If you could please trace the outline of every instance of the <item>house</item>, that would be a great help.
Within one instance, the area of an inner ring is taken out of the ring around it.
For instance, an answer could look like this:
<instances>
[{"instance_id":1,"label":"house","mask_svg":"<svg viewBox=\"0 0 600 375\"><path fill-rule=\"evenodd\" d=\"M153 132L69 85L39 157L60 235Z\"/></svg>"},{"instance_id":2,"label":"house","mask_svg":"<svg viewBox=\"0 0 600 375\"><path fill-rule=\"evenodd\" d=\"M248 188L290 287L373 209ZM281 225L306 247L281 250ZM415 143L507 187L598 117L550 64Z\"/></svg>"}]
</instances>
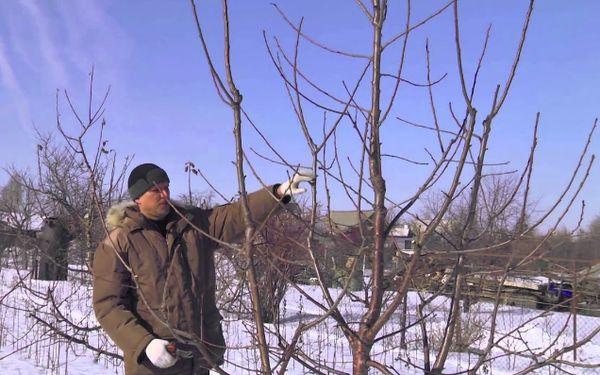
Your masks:
<instances>
[{"instance_id":1,"label":"house","mask_svg":"<svg viewBox=\"0 0 600 375\"><path fill-rule=\"evenodd\" d=\"M363 229L372 230L375 210L360 211L360 215L357 210L353 210L349 211L330 211L329 215L326 215L320 218L321 226L326 232L337 233L347 233L359 228L361 221L365 228Z\"/></svg>"},{"instance_id":2,"label":"house","mask_svg":"<svg viewBox=\"0 0 600 375\"><path fill-rule=\"evenodd\" d=\"M331 211L329 215L324 216L320 219L319 228L321 233L337 234L341 234L354 242L360 239L360 231L359 224L362 223L363 227L363 235L368 236L373 235L373 223L375 210L360 211L360 216L356 210L350 211ZM392 246L396 249L408 254L412 254L415 235L408 224L398 224L390 229L387 240L387 245Z\"/></svg>"},{"instance_id":3,"label":"house","mask_svg":"<svg viewBox=\"0 0 600 375\"><path fill-rule=\"evenodd\" d=\"M387 241L395 246L396 249L403 253L408 254L412 254L414 251L413 246L415 237L414 233L410 228L408 224L400 224L392 227L389 233Z\"/></svg>"}]
</instances>

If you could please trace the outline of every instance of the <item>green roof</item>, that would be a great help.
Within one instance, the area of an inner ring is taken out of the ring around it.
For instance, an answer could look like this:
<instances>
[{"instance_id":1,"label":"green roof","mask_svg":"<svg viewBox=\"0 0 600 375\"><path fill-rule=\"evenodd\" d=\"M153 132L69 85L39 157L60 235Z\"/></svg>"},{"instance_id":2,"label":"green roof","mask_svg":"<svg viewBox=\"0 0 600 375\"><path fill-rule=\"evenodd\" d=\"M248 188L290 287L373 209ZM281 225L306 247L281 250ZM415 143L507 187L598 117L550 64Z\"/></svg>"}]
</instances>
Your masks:
<instances>
[{"instance_id":1,"label":"green roof","mask_svg":"<svg viewBox=\"0 0 600 375\"><path fill-rule=\"evenodd\" d=\"M351 211L331 211L329 216L323 216L322 221L329 227L329 220L331 220L331 225L335 228L339 230L346 230L355 227L359 226L359 216L358 211L355 210ZM369 210L367 211L362 211L360 215L362 222L368 224L372 224L372 218L375 212L374 210Z\"/></svg>"}]
</instances>

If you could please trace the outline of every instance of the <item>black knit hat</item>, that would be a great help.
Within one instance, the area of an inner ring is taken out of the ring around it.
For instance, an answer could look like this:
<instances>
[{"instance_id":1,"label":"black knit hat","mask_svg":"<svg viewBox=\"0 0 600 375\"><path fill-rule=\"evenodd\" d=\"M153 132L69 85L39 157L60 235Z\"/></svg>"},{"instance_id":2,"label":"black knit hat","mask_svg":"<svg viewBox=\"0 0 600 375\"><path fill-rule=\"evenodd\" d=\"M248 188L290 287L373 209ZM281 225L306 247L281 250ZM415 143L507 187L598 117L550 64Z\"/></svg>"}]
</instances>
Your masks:
<instances>
[{"instance_id":1,"label":"black knit hat","mask_svg":"<svg viewBox=\"0 0 600 375\"><path fill-rule=\"evenodd\" d=\"M134 200L138 198L148 190L156 183L166 182L170 182L168 175L163 169L156 165L151 163L146 163L136 166L131 172L128 179L128 189L130 197Z\"/></svg>"}]
</instances>

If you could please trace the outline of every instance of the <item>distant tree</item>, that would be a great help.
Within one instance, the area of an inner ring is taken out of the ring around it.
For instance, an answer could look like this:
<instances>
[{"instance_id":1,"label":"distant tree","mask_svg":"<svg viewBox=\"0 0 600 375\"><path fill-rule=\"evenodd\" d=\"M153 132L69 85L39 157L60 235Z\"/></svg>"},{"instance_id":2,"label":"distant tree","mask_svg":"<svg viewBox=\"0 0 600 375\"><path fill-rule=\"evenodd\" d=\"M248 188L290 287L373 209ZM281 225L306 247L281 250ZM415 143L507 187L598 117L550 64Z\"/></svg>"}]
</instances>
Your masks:
<instances>
[{"instance_id":1,"label":"distant tree","mask_svg":"<svg viewBox=\"0 0 600 375\"><path fill-rule=\"evenodd\" d=\"M461 326L461 302L467 285L465 266L475 254L488 255L509 250L511 245L534 237L535 231L554 214L559 217L546 234L536 239L515 262L486 272L507 277L514 269L532 262L544 251L543 247L579 194L589 175L595 156L587 158L595 124L589 134L570 181L552 205L535 220L529 217L531 181L537 146L540 114L531 117L531 143L527 160L514 172L515 184L495 186L492 175L512 173L497 168L498 164L490 162L490 151L496 144L495 139L505 137L496 121L508 98L516 76L535 3L531 0L526 8L521 31L511 52L513 62L505 76L492 78L500 83L490 88L481 88L479 75L484 66L491 28L486 33L479 57L468 63L461 37L465 32L456 0L430 12L429 17L415 19L411 1L406 2L405 19L400 20L388 11L388 1L355 2L368 28L369 42L352 45L353 51L327 45L303 27L304 18L289 17L279 6L273 5L295 37L290 50L279 38L263 33L268 53L284 86L299 127L295 132L304 136L306 150L310 151L310 166L322 174L318 189L312 189L312 207L305 243L319 286L319 295L302 294L322 311L321 315L298 327L290 337L279 337L277 354L273 353L266 336L256 264L264 253L257 251L255 235L257 228L248 213L245 189L248 169L260 177L244 145L242 125L248 123L260 134L272 153L264 158L276 164L294 167L260 130L242 103L244 97L236 85L228 1L223 1L222 51L217 54L207 42L205 26L193 0L192 8L200 43L218 95L232 112L238 186L245 211L246 231L240 254L243 258L252 302L253 329L260 361L257 371L265 374L284 373L291 359L295 359L315 373L333 370L321 361L302 354L299 343L302 336L327 318L334 319L337 332L343 334L352 353L352 373L365 375L374 370L392 374L389 364L377 362L372 352L377 342L395 335L382 335L403 302L425 260L446 253L438 248L431 248L433 235L451 251L454 281L448 285L449 308L438 346L432 349L426 327L431 319L423 315L424 307L430 308L435 296L423 298L419 307L423 364L417 366L409 359L404 363L422 369L425 374L441 374L446 368L450 352ZM332 185L342 190L360 214L366 207L374 212L372 241L361 243L359 254L368 259L372 269L369 284L364 293L365 310L357 316L339 308L352 296L347 289L336 295L330 292L315 246L317 192L325 191L326 207L330 210ZM444 110L438 105L433 90L447 75L433 79L429 41L425 38L422 84L407 76L406 66L416 66L406 56L413 56L413 34L422 31L417 29L445 11L454 13L447 30L453 36L455 69L451 69L459 98L444 96ZM435 206L416 235L413 253L392 289L387 288L384 276L388 234L395 223L406 219L429 191L440 192ZM427 131L430 136L423 144L428 162L419 162L414 155L397 155L414 139L383 136L396 121ZM340 79L337 87L318 84L321 77L311 76L315 62L319 68L337 67L345 58L354 72ZM466 370L470 373L480 373L494 355L491 350L499 345L492 329L487 344L476 362ZM386 184L400 168L417 182L390 189ZM419 98L410 90L422 90L426 108L430 109L429 120L412 111ZM538 361L536 352L536 362L522 372L554 364L556 357ZM387 160L427 168L427 172L407 173L404 165ZM490 320L495 326L499 302L497 298ZM399 207L396 214L388 221L389 206ZM301 65L306 55L311 55L311 66ZM224 56L221 66L212 56ZM548 346L538 355L543 356L552 351ZM404 196L393 196L390 191L402 191ZM314 53L312 49L324 52L322 56Z\"/></svg>"},{"instance_id":2,"label":"distant tree","mask_svg":"<svg viewBox=\"0 0 600 375\"><path fill-rule=\"evenodd\" d=\"M304 243L308 229L304 221L307 213L300 210L296 204L292 203L293 209L282 211L271 217L256 235L255 244L257 255L254 259L255 274L256 283L260 297L259 304L262 316L266 323L276 322L280 316L281 303L290 285L306 278L306 273L310 268L310 259L304 247ZM222 309L231 312L241 312L245 315L252 309L248 304L248 281L245 276L246 260L242 255L227 248L222 248L217 257L217 271L220 275L219 280L219 291ZM228 274L222 270L234 271ZM227 263L221 258L227 258Z\"/></svg>"},{"instance_id":3,"label":"distant tree","mask_svg":"<svg viewBox=\"0 0 600 375\"><path fill-rule=\"evenodd\" d=\"M34 199L33 194L22 185L19 181L20 177L11 176L7 184L0 190L0 219L18 231L24 231L32 229L32 224L34 217Z\"/></svg>"},{"instance_id":4,"label":"distant tree","mask_svg":"<svg viewBox=\"0 0 600 375\"><path fill-rule=\"evenodd\" d=\"M29 171L20 171L14 168L10 170L11 175L28 194L34 197L32 209L39 218L56 218L72 239L72 252L69 257L71 262L82 265L86 262L89 254L105 236L105 230L97 208L99 203L104 213L111 204L124 198L123 189L124 175L129 159L125 158L125 164L119 168L116 164L116 155L113 150L108 150L107 141L102 141L98 147L96 156L93 162L93 169L91 176L81 153L51 134L38 134L37 163L36 174ZM97 191L91 188L96 185Z\"/></svg>"},{"instance_id":5,"label":"distant tree","mask_svg":"<svg viewBox=\"0 0 600 375\"><path fill-rule=\"evenodd\" d=\"M265 323L272 323L279 319L281 303L291 283L297 282L299 277L310 265L309 257L304 247L304 242L308 228L305 224L306 214L296 210L297 212L283 211L270 218L268 222L261 231L256 247L257 255L255 259L256 264L258 289L261 298L260 304Z\"/></svg>"},{"instance_id":6,"label":"distant tree","mask_svg":"<svg viewBox=\"0 0 600 375\"><path fill-rule=\"evenodd\" d=\"M187 206L191 206L206 209L210 208L216 205L215 198L215 194L210 191L193 191L190 193L185 193L181 194L176 197L176 201Z\"/></svg>"},{"instance_id":7,"label":"distant tree","mask_svg":"<svg viewBox=\"0 0 600 375\"><path fill-rule=\"evenodd\" d=\"M589 243L588 248L585 252L589 254L588 257L596 262L600 262L600 215L597 215L594 220L593 219L588 228L587 235L587 240Z\"/></svg>"},{"instance_id":8,"label":"distant tree","mask_svg":"<svg viewBox=\"0 0 600 375\"><path fill-rule=\"evenodd\" d=\"M589 239L600 241L600 215L597 215L591 222L588 227L587 234Z\"/></svg>"},{"instance_id":9,"label":"distant tree","mask_svg":"<svg viewBox=\"0 0 600 375\"><path fill-rule=\"evenodd\" d=\"M482 177L480 190L478 196L479 204L472 217L470 242L472 247L483 248L504 242L508 245L498 247L486 252L484 257L477 253L472 256L468 263L479 264L494 264L501 267L505 265L509 255L514 251L516 256L519 251L526 252L528 248L521 246L527 239L519 237L519 241L513 241L522 231L526 229L534 207L529 206L523 211L521 202L523 195L517 180L511 175L490 174ZM426 250L441 252L451 252L459 250L469 212L470 192L465 190L454 199L439 224L436 230L431 236L425 246ZM436 214L445 200L443 193L433 193L428 195L424 202L423 212L418 215L417 226L428 225L429 219ZM526 237L535 237L533 232Z\"/></svg>"},{"instance_id":10,"label":"distant tree","mask_svg":"<svg viewBox=\"0 0 600 375\"><path fill-rule=\"evenodd\" d=\"M33 229L35 217L35 203L33 194L20 183L18 177L12 176L8 182L0 191L0 259L4 258L5 250L10 247L15 247L17 251L15 255L22 263L25 268L29 268L35 249L35 234Z\"/></svg>"},{"instance_id":11,"label":"distant tree","mask_svg":"<svg viewBox=\"0 0 600 375\"><path fill-rule=\"evenodd\" d=\"M593 264L600 261L600 215L597 215L590 223L586 229L580 232L579 236L576 236L573 244L576 257L590 262L587 264Z\"/></svg>"}]
</instances>

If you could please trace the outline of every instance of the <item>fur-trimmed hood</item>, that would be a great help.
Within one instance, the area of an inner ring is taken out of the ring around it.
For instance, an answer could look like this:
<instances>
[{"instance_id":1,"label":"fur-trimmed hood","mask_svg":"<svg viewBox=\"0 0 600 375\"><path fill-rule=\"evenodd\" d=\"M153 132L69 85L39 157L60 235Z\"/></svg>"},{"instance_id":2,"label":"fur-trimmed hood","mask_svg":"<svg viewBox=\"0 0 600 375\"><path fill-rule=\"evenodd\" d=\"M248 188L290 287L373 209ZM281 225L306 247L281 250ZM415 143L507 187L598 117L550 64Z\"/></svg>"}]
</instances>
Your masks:
<instances>
[{"instance_id":1,"label":"fur-trimmed hood","mask_svg":"<svg viewBox=\"0 0 600 375\"><path fill-rule=\"evenodd\" d=\"M131 200L125 201L112 205L109 209L106 215L106 225L108 230L110 231L114 229L122 224L126 216L125 212L127 208L133 208L137 206L135 202Z\"/></svg>"},{"instance_id":2,"label":"fur-trimmed hood","mask_svg":"<svg viewBox=\"0 0 600 375\"><path fill-rule=\"evenodd\" d=\"M120 202L115 204L110 207L106 215L106 225L108 230L111 231L116 228L122 225L126 218L132 215L127 215L127 210L137 211L135 213L139 213L136 203L131 200ZM195 207L189 206L177 201L172 200L171 202L176 208L182 212L188 212L195 209Z\"/></svg>"}]
</instances>

